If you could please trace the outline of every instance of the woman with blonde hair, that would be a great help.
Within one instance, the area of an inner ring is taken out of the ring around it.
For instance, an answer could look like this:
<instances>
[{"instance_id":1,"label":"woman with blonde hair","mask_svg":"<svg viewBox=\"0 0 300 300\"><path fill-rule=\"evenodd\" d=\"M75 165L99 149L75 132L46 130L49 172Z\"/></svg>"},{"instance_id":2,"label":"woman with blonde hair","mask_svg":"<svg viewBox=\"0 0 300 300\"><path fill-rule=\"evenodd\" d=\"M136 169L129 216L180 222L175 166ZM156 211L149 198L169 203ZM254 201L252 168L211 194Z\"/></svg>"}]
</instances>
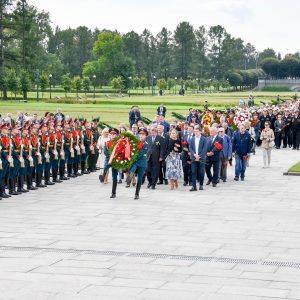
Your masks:
<instances>
[{"instance_id":1,"label":"woman with blonde hair","mask_svg":"<svg viewBox=\"0 0 300 300\"><path fill-rule=\"evenodd\" d=\"M102 174L104 169L104 165L106 157L105 158L104 150L103 152L106 142L110 140L109 134L109 130L106 126L102 131L102 133L98 139L97 143L97 147L99 150L98 166L100 167L100 173ZM104 179L104 180L105 185L108 181L108 173L109 173L108 171Z\"/></svg>"},{"instance_id":2,"label":"woman with blonde hair","mask_svg":"<svg viewBox=\"0 0 300 300\"><path fill-rule=\"evenodd\" d=\"M175 185L175 188L178 188L178 181L181 177L182 175L182 167L181 163L180 154L182 150L181 142L178 136L178 134L177 130L173 129L172 129L170 133L170 136L167 149L167 157L165 161L166 161L166 177L170 182L170 186L171 190L173 190Z\"/></svg>"},{"instance_id":3,"label":"woman with blonde hair","mask_svg":"<svg viewBox=\"0 0 300 300\"><path fill-rule=\"evenodd\" d=\"M260 138L262 141L261 148L262 146L263 152L263 160L264 164L263 168L270 167L271 159L271 151L272 149L275 145L274 141L275 139L274 131L270 128L270 122L266 121L268 122L265 122L265 128L262 130ZM268 163L267 165L267 161L268 159Z\"/></svg>"}]
</instances>

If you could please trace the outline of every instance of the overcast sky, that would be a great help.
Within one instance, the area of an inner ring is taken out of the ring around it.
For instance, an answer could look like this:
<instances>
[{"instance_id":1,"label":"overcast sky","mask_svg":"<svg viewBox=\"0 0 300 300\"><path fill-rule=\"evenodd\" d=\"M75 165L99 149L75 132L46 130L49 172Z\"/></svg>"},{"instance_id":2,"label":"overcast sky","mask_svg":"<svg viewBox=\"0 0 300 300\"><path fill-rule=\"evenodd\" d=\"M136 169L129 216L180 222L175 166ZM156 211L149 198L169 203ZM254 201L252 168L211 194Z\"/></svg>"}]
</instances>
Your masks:
<instances>
[{"instance_id":1,"label":"overcast sky","mask_svg":"<svg viewBox=\"0 0 300 300\"><path fill-rule=\"evenodd\" d=\"M96 27L117 30L123 33L133 30L140 33L147 27L155 36L163 26L173 31L178 23L182 21L188 21L196 28L202 25L208 26L221 24L233 37L240 37L246 42L250 42L260 51L266 48L270 47L283 54L297 52L300 47L300 28L299 24L300 0L183 0L79 0L29 0L29 2L50 13L53 28L57 25L62 29L84 25L92 29Z\"/></svg>"}]
</instances>

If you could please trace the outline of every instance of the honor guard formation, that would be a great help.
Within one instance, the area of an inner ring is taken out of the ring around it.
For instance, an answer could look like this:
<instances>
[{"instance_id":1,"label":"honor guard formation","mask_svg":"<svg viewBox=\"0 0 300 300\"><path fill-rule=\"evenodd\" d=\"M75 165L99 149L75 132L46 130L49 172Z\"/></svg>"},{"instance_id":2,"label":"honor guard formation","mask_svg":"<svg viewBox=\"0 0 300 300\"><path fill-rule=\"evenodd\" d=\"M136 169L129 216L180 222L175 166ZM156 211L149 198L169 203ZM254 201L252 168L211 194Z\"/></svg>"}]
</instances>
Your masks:
<instances>
[{"instance_id":1,"label":"honor guard formation","mask_svg":"<svg viewBox=\"0 0 300 300\"><path fill-rule=\"evenodd\" d=\"M99 136L98 129L98 119L90 121L79 119L66 118L59 112L55 115L47 112L43 118L38 120L36 115L30 118L20 113L17 120L13 120L9 113L6 119L1 119L1 129L0 150L1 154L0 167L0 198L6 198L42 188L59 183L69 179L96 171L96 165L98 157L98 149L96 146Z\"/></svg>"}]
</instances>

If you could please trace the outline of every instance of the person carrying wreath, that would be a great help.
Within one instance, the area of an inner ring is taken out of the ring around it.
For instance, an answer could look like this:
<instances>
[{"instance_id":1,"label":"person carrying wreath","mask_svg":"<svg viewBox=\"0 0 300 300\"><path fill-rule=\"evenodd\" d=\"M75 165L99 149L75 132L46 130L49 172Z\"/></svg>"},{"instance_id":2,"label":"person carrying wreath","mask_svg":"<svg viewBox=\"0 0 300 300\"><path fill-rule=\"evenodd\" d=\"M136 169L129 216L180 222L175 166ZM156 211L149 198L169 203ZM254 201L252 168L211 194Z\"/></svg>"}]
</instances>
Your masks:
<instances>
[{"instance_id":1,"label":"person carrying wreath","mask_svg":"<svg viewBox=\"0 0 300 300\"><path fill-rule=\"evenodd\" d=\"M106 158L103 174L99 176L100 182L104 182L104 178L106 177L106 174L111 166L110 162L110 158L111 156L110 151L114 143L114 141L119 133L119 130L115 128L111 128L109 131L111 138L111 140L106 142L104 149L104 154ZM110 197L111 198L116 198L116 194L118 175L118 170L112 167L112 176L113 180L112 185L112 193Z\"/></svg>"},{"instance_id":2,"label":"person carrying wreath","mask_svg":"<svg viewBox=\"0 0 300 300\"><path fill-rule=\"evenodd\" d=\"M128 187L129 187L133 177L136 172L137 174L137 182L135 194L135 200L138 200L139 198L140 189L142 184L143 178L143 176L147 167L147 160L148 144L146 141L146 137L148 136L148 132L146 128L140 128L138 131L139 137L139 141L138 145L139 153L137 158L131 167L129 171L129 175L126 180L127 186Z\"/></svg>"}]
</instances>

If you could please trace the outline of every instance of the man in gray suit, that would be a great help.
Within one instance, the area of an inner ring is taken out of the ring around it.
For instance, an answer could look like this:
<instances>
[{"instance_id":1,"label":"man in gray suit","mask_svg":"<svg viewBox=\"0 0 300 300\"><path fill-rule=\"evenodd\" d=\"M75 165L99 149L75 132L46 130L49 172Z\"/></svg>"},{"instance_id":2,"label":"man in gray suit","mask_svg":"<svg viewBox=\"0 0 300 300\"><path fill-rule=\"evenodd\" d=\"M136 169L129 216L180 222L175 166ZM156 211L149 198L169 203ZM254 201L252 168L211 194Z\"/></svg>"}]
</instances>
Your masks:
<instances>
[{"instance_id":1,"label":"man in gray suit","mask_svg":"<svg viewBox=\"0 0 300 300\"><path fill-rule=\"evenodd\" d=\"M196 183L198 179L200 183L200 190L203 190L204 177L205 169L205 164L207 152L207 140L201 133L201 131L199 126L195 126L194 131L194 136L191 141L190 144L189 151L190 149L190 155L192 163L192 181L193 187L189 190L192 191L197 191L197 188Z\"/></svg>"}]
</instances>

